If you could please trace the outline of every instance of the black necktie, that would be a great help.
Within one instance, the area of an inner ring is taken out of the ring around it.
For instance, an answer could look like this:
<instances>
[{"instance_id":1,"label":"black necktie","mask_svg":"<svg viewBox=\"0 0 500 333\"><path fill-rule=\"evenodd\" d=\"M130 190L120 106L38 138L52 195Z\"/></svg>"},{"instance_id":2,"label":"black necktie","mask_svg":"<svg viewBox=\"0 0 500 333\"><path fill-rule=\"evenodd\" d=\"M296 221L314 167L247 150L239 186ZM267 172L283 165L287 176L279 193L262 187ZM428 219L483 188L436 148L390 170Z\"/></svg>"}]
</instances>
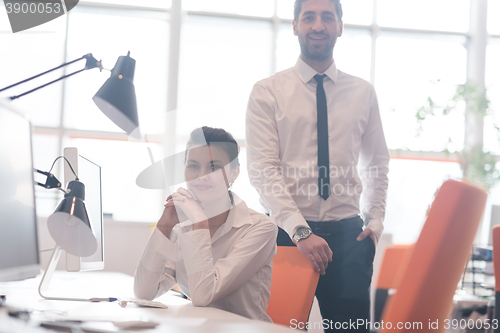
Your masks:
<instances>
[{"instance_id":1,"label":"black necktie","mask_svg":"<svg viewBox=\"0 0 500 333\"><path fill-rule=\"evenodd\" d=\"M317 127L318 149L318 178L319 194L325 201L330 195L330 180L329 157L328 128L328 120L326 96L323 85L323 80L325 75L318 74L313 77L317 82L316 96L317 98Z\"/></svg>"}]
</instances>

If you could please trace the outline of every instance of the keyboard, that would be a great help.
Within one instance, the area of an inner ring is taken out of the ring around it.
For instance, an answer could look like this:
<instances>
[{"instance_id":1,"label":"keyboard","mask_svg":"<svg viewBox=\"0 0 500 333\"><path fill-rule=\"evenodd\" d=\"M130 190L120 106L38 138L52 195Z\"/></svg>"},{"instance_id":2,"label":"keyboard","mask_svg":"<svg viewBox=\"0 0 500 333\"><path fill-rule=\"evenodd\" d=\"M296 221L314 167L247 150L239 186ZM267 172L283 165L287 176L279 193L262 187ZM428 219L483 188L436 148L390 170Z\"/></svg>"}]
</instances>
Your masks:
<instances>
[{"instance_id":1,"label":"keyboard","mask_svg":"<svg viewBox=\"0 0 500 333\"><path fill-rule=\"evenodd\" d=\"M137 305L142 307L163 308L167 310L168 306L160 302L142 299L132 298L119 298L117 301L121 307L126 307L128 303L136 304Z\"/></svg>"}]
</instances>

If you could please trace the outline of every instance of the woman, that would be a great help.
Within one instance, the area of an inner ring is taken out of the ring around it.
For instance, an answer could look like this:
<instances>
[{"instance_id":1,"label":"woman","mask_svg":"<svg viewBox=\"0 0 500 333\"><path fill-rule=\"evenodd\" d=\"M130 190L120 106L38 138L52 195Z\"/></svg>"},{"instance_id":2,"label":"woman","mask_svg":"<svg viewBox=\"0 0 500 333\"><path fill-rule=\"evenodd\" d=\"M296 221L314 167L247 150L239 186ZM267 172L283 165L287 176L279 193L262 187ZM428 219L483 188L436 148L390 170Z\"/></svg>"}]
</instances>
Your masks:
<instances>
[{"instance_id":1,"label":"woman","mask_svg":"<svg viewBox=\"0 0 500 333\"><path fill-rule=\"evenodd\" d=\"M152 234L136 270L134 284L135 297L146 299L153 299L163 294L176 284L192 301L195 306L210 306L238 314L252 319L272 321L266 312L270 297L270 290L272 274L272 260L276 251L277 228L270 218L248 208L245 203L229 190L239 174L238 146L232 135L221 129L203 127L193 131L187 145L185 167L185 177L188 188L180 188L167 199L164 212Z\"/></svg>"}]
</instances>

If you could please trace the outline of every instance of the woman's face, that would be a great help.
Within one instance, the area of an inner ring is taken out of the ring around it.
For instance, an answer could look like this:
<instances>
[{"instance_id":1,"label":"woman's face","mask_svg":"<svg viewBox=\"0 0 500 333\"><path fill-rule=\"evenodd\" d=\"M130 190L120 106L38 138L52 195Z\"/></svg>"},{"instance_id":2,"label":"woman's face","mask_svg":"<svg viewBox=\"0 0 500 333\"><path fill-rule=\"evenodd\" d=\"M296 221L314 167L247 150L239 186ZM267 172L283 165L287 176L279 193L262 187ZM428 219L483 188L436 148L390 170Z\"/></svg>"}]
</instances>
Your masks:
<instances>
[{"instance_id":1,"label":"woman's face","mask_svg":"<svg viewBox=\"0 0 500 333\"><path fill-rule=\"evenodd\" d=\"M217 200L228 200L227 190L230 183L236 179L239 173L239 167L231 169L229 164L230 162L228 154L221 148L215 144L210 146L195 146L189 149L187 155L185 171L185 177L188 189L193 191L196 195L199 201L206 202Z\"/></svg>"}]
</instances>

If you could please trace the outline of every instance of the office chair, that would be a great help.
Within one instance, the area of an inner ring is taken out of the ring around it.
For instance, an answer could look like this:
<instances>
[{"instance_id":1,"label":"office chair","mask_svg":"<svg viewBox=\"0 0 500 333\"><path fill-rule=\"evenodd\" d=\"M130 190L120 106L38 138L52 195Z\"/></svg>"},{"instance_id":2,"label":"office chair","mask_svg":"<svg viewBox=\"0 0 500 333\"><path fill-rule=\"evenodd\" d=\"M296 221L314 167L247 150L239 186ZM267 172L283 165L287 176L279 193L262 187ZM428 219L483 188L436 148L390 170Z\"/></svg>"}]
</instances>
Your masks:
<instances>
[{"instance_id":1,"label":"office chair","mask_svg":"<svg viewBox=\"0 0 500 333\"><path fill-rule=\"evenodd\" d=\"M382 319L386 325L380 332L428 332L439 333L445 331L444 321L449 318L453 304L453 297L464 268L467 263L474 238L484 210L487 194L484 190L469 184L452 180L447 180L442 184L430 209L429 214L418 239L409 255L396 292L391 297L383 314ZM429 328L429 325L438 321L438 326ZM388 327L389 322L393 329Z\"/></svg>"},{"instance_id":2,"label":"office chair","mask_svg":"<svg viewBox=\"0 0 500 333\"><path fill-rule=\"evenodd\" d=\"M273 260L273 270L271 290L271 296L267 311L274 323L284 325L289 327L292 319L294 319L298 322L306 323L312 306L316 288L319 278L319 272L316 272L310 262L296 247L282 246L278 246L276 255Z\"/></svg>"},{"instance_id":3,"label":"office chair","mask_svg":"<svg viewBox=\"0 0 500 333\"><path fill-rule=\"evenodd\" d=\"M500 320L500 225L496 225L498 226L493 227L492 232L493 256L494 273L495 281L495 302L494 319ZM500 327L497 327L494 331L494 333L500 333Z\"/></svg>"},{"instance_id":4,"label":"office chair","mask_svg":"<svg viewBox=\"0 0 500 333\"><path fill-rule=\"evenodd\" d=\"M413 245L393 245L387 247L384 252L383 258L381 263L376 285L374 300L374 322L380 322L384 308L389 296L389 289L396 289L398 284L400 283L401 276L401 272L404 271L405 259L409 257Z\"/></svg>"}]
</instances>

